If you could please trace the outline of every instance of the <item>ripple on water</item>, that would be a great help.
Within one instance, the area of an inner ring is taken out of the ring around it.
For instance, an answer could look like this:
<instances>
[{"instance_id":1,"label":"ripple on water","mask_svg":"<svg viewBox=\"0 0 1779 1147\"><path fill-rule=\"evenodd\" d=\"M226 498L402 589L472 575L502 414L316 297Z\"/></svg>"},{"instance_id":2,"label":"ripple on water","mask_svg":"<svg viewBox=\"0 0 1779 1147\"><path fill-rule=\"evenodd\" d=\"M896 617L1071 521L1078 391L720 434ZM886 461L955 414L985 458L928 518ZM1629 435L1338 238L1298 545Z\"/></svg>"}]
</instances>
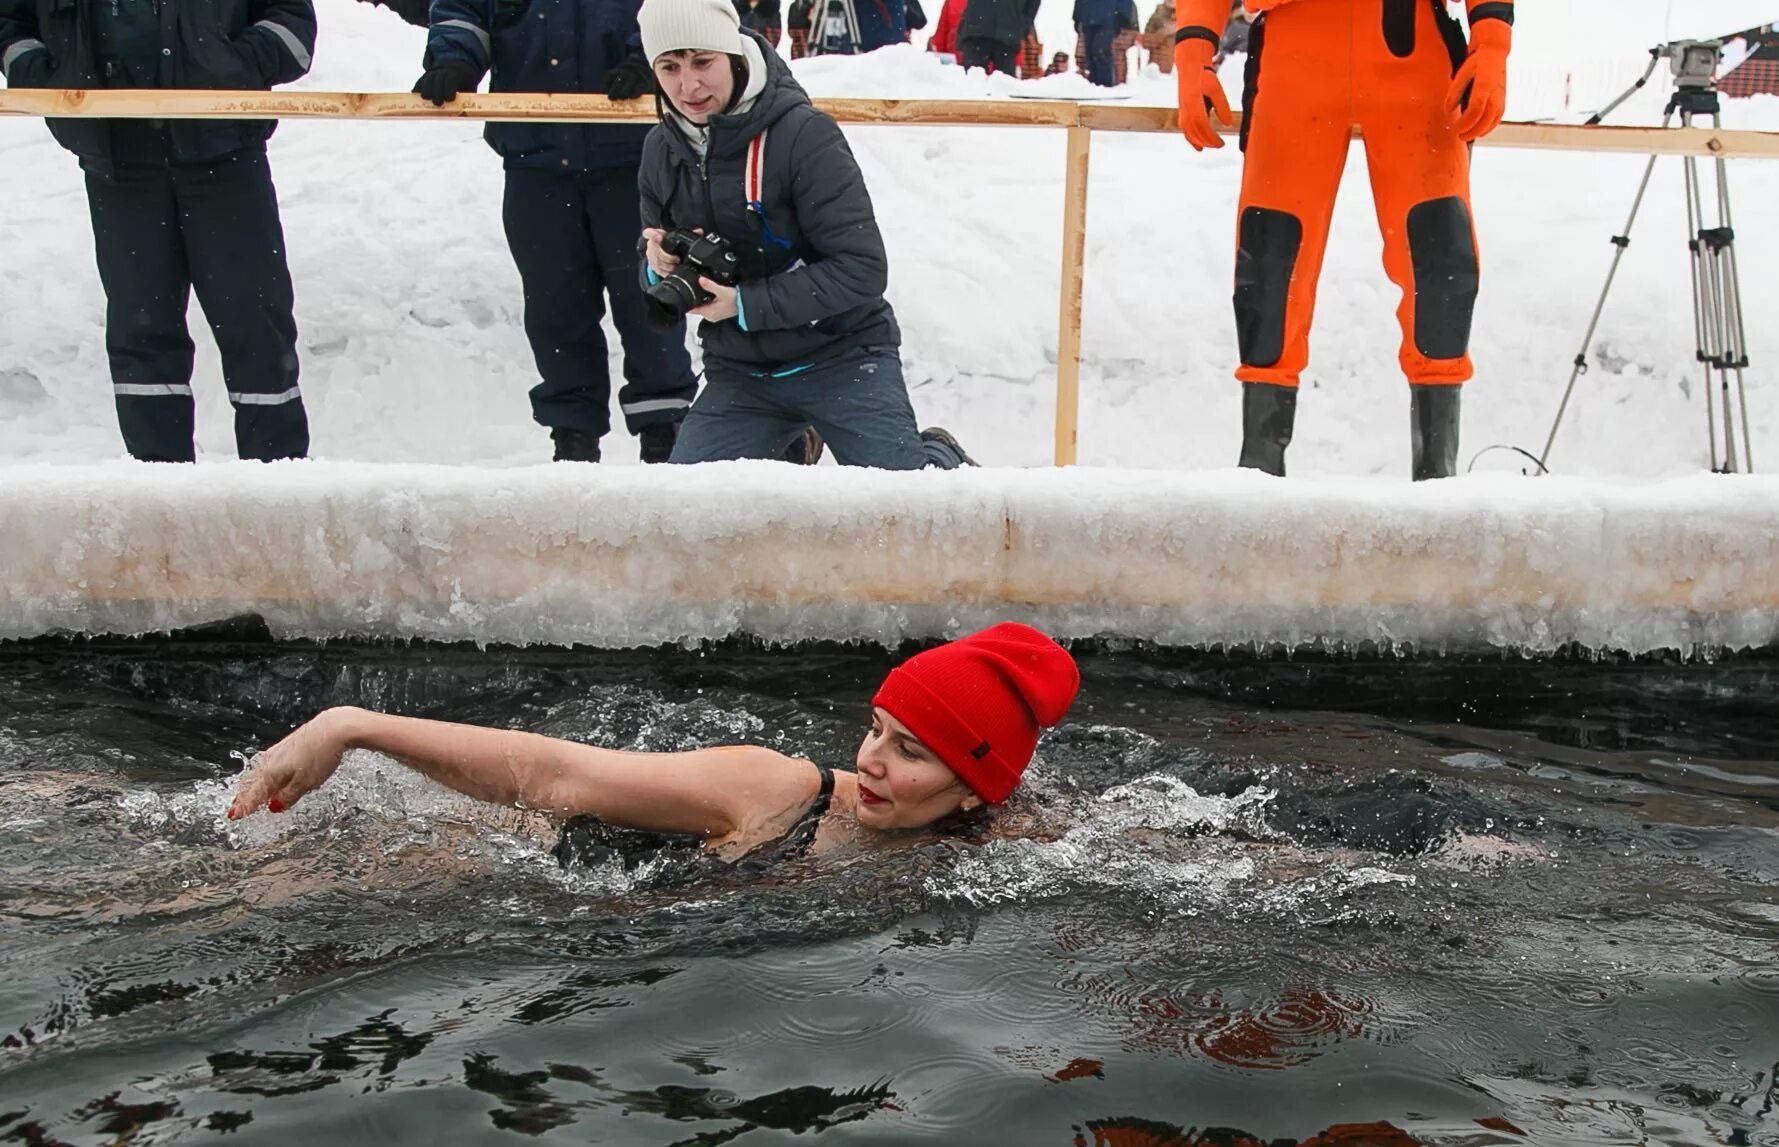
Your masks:
<instances>
[{"instance_id":1,"label":"ripple on water","mask_svg":"<svg viewBox=\"0 0 1779 1147\"><path fill-rule=\"evenodd\" d=\"M1029 1086L1029 1075L997 1057L991 1049L974 1053L940 1053L926 1057L897 1074L893 1084L901 1114L895 1119L895 1131L902 1136L957 1141L964 1131L980 1133Z\"/></svg>"},{"instance_id":2,"label":"ripple on water","mask_svg":"<svg viewBox=\"0 0 1779 1147\"><path fill-rule=\"evenodd\" d=\"M867 996L856 993L850 996L819 1001L815 1004L771 1015L769 1027L759 1034L762 1039L774 1044L782 1042L824 1049L836 1053L848 1047L875 1042L902 1028L924 1025L930 1016L931 1008L889 998L886 992Z\"/></svg>"},{"instance_id":3,"label":"ripple on water","mask_svg":"<svg viewBox=\"0 0 1779 1147\"><path fill-rule=\"evenodd\" d=\"M1197 1055L1223 1065L1248 1070L1279 1070L1303 1065L1337 1044L1365 1037L1376 1006L1370 998L1354 992L1307 985L1291 985L1272 996L1231 1008L1215 995L1208 1000L1209 1014L1191 1027L1187 1047Z\"/></svg>"}]
</instances>

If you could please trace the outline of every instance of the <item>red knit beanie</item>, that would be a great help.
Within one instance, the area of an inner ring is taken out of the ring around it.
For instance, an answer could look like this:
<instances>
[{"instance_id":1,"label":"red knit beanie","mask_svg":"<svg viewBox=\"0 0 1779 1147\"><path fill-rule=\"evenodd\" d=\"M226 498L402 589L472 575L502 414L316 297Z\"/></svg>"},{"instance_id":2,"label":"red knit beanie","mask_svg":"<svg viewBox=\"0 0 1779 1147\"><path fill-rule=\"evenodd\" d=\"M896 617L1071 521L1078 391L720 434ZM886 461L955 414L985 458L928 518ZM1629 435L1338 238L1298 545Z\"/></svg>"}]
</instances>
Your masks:
<instances>
[{"instance_id":1,"label":"red knit beanie","mask_svg":"<svg viewBox=\"0 0 1779 1147\"><path fill-rule=\"evenodd\" d=\"M895 717L988 803L1003 803L1019 782L1035 748L1040 728L1059 723L1076 695L1080 674L1071 656L1055 642L1033 628L1017 623L1004 623L919 654L891 671L872 701Z\"/></svg>"}]
</instances>

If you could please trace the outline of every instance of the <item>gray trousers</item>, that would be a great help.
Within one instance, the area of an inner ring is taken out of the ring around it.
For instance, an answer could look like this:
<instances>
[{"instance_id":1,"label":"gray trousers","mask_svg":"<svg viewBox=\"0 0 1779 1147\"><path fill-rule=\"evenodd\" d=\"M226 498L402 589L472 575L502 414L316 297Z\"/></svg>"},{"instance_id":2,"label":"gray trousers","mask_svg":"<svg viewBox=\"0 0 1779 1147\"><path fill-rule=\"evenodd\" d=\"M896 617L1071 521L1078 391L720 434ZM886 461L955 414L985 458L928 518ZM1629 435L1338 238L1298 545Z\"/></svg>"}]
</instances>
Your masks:
<instances>
[{"instance_id":1,"label":"gray trousers","mask_svg":"<svg viewBox=\"0 0 1779 1147\"><path fill-rule=\"evenodd\" d=\"M949 445L920 438L903 377L898 348L857 350L837 359L773 377L706 360L704 386L683 422L670 460L675 463L782 458L789 444L808 426L814 426L839 464L897 470L958 467L962 459Z\"/></svg>"}]
</instances>

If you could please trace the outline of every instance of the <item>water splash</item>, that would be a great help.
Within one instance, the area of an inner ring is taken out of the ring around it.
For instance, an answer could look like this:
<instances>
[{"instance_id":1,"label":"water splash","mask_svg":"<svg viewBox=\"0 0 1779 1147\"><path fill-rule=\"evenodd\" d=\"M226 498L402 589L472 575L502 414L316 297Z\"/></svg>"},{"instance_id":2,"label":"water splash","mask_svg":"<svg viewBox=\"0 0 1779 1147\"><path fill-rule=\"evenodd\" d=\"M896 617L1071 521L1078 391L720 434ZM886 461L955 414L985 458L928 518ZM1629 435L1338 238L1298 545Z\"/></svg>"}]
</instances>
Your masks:
<instances>
[{"instance_id":1,"label":"water splash","mask_svg":"<svg viewBox=\"0 0 1779 1147\"><path fill-rule=\"evenodd\" d=\"M1081 809L1078 820L1058 838L1047 840L1028 838L994 840L950 871L930 878L925 887L930 896L963 900L978 906L1052 898L1085 888L1112 888L1149 894L1173 906L1220 902L1232 886L1252 879L1257 869L1251 857L1219 855L1205 848L1177 856L1182 839L1241 830L1256 837L1264 835L1263 810L1276 793L1255 787L1229 798L1203 796L1176 778L1155 774L1112 788Z\"/></svg>"},{"instance_id":2,"label":"water splash","mask_svg":"<svg viewBox=\"0 0 1779 1147\"><path fill-rule=\"evenodd\" d=\"M1331 904L1362 888L1388 884L1414 886L1416 877L1367 864L1354 866L1355 856L1337 853L1311 853L1286 843L1266 824L1266 814L1278 791L1254 786L1232 797L1205 796L1174 776L1151 774L1111 788L1079 809L1076 821L1057 838L997 839L925 883L928 895L983 906L1057 898L1085 890L1111 890L1191 915L1210 908L1241 904L1263 912L1282 913Z\"/></svg>"}]
</instances>

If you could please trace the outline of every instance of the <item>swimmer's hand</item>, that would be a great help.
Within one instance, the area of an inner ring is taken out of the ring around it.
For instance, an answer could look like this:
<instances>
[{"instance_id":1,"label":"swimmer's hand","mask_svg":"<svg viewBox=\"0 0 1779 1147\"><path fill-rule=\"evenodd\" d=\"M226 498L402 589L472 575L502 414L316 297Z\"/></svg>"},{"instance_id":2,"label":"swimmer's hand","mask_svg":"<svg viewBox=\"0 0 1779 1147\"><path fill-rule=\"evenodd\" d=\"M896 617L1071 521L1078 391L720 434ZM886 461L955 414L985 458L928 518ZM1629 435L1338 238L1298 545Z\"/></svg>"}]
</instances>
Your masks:
<instances>
[{"instance_id":1,"label":"swimmer's hand","mask_svg":"<svg viewBox=\"0 0 1779 1147\"><path fill-rule=\"evenodd\" d=\"M237 793L226 814L230 820L243 818L263 808L272 813L282 813L295 805L303 796L323 785L337 768L349 744L348 726L357 711L342 706L323 711L269 748L255 756L241 779Z\"/></svg>"}]
</instances>

